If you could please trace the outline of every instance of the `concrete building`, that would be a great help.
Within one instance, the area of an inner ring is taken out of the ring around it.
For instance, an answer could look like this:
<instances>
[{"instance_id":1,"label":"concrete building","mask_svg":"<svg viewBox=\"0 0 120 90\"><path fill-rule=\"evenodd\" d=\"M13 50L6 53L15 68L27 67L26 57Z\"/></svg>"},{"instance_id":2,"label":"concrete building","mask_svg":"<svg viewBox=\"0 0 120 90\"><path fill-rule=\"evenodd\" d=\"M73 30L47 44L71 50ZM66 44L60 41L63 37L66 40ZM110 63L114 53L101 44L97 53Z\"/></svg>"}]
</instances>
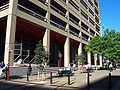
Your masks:
<instances>
[{"instance_id":1,"label":"concrete building","mask_svg":"<svg viewBox=\"0 0 120 90\"><path fill-rule=\"evenodd\" d=\"M51 66L57 66L58 64L58 57L59 51L62 55L61 62L62 66L67 67L70 63L74 63L75 55L76 53L80 54L82 51L86 56L86 62L88 62L89 66L94 65L96 64L94 60L100 59L99 60L100 65L102 65L102 58L96 55L94 57L91 52L85 52L84 47L93 37L97 35L100 36L100 26L99 11L98 0L0 0L0 60L3 61L3 59L6 65L10 59L10 61L11 66L12 64L20 58L22 58L24 62L28 63L34 59L34 52L36 45L40 39L41 40L42 40L45 50L51 53L49 62Z\"/></svg>"}]
</instances>

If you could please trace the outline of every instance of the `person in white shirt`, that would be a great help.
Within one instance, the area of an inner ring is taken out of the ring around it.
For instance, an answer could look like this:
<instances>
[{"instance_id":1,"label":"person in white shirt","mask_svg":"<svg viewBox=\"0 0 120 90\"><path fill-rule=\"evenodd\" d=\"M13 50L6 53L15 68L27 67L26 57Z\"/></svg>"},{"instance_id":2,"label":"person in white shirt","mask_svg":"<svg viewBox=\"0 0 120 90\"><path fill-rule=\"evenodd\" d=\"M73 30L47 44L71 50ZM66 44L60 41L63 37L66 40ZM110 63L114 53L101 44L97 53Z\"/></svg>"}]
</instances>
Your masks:
<instances>
[{"instance_id":1,"label":"person in white shirt","mask_svg":"<svg viewBox=\"0 0 120 90\"><path fill-rule=\"evenodd\" d=\"M113 67L112 63L110 63L109 68L110 68L110 72L111 72Z\"/></svg>"}]
</instances>

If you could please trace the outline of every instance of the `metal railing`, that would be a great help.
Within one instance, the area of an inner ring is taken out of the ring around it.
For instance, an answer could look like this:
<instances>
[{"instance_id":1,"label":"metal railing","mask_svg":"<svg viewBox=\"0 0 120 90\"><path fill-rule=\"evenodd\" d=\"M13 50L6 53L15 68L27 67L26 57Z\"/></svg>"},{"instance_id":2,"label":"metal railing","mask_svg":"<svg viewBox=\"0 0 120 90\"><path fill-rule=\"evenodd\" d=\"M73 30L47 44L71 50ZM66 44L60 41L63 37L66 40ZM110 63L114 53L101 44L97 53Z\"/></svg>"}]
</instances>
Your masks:
<instances>
[{"instance_id":1,"label":"metal railing","mask_svg":"<svg viewBox=\"0 0 120 90\"><path fill-rule=\"evenodd\" d=\"M76 4L69 0L69 2L78 12L79 10L79 6L76 5Z\"/></svg>"},{"instance_id":2,"label":"metal railing","mask_svg":"<svg viewBox=\"0 0 120 90\"><path fill-rule=\"evenodd\" d=\"M91 32L89 33L93 36L95 35Z\"/></svg>"},{"instance_id":3,"label":"metal railing","mask_svg":"<svg viewBox=\"0 0 120 90\"><path fill-rule=\"evenodd\" d=\"M71 21L78 26L80 24L78 23L73 19L69 17L70 22Z\"/></svg>"},{"instance_id":4,"label":"metal railing","mask_svg":"<svg viewBox=\"0 0 120 90\"><path fill-rule=\"evenodd\" d=\"M88 39L82 36L82 39L86 41L88 41Z\"/></svg>"},{"instance_id":5,"label":"metal railing","mask_svg":"<svg viewBox=\"0 0 120 90\"><path fill-rule=\"evenodd\" d=\"M58 24L51 20L50 19L50 24L56 27L65 31L65 27L62 26Z\"/></svg>"},{"instance_id":6,"label":"metal railing","mask_svg":"<svg viewBox=\"0 0 120 90\"><path fill-rule=\"evenodd\" d=\"M94 23L94 21L93 23L90 19L89 22L94 26L95 26Z\"/></svg>"},{"instance_id":7,"label":"metal railing","mask_svg":"<svg viewBox=\"0 0 120 90\"><path fill-rule=\"evenodd\" d=\"M69 31L70 33L78 37L78 34L70 30Z\"/></svg>"},{"instance_id":8,"label":"metal railing","mask_svg":"<svg viewBox=\"0 0 120 90\"><path fill-rule=\"evenodd\" d=\"M37 0L39 1L47 6L48 6L48 2L45 1L47 0Z\"/></svg>"},{"instance_id":9,"label":"metal railing","mask_svg":"<svg viewBox=\"0 0 120 90\"><path fill-rule=\"evenodd\" d=\"M34 57L28 62L31 63L35 58Z\"/></svg>"},{"instance_id":10,"label":"metal railing","mask_svg":"<svg viewBox=\"0 0 120 90\"><path fill-rule=\"evenodd\" d=\"M52 5L50 5L53 10L60 14L66 18L67 18L66 14L61 11Z\"/></svg>"},{"instance_id":11,"label":"metal railing","mask_svg":"<svg viewBox=\"0 0 120 90\"><path fill-rule=\"evenodd\" d=\"M14 61L15 62L21 55L22 54L18 55L19 56L15 58Z\"/></svg>"},{"instance_id":12,"label":"metal railing","mask_svg":"<svg viewBox=\"0 0 120 90\"><path fill-rule=\"evenodd\" d=\"M83 26L80 27L85 31L88 32L88 30Z\"/></svg>"},{"instance_id":13,"label":"metal railing","mask_svg":"<svg viewBox=\"0 0 120 90\"><path fill-rule=\"evenodd\" d=\"M66 0L59 0L61 1L65 3L66 3Z\"/></svg>"},{"instance_id":14,"label":"metal railing","mask_svg":"<svg viewBox=\"0 0 120 90\"><path fill-rule=\"evenodd\" d=\"M46 18L43 16L27 8L19 4L18 5L18 9L30 15L43 21L47 22L47 18Z\"/></svg>"},{"instance_id":15,"label":"metal railing","mask_svg":"<svg viewBox=\"0 0 120 90\"><path fill-rule=\"evenodd\" d=\"M0 7L0 11L1 11L5 10L9 8L9 2L6 3L6 4Z\"/></svg>"},{"instance_id":16,"label":"metal railing","mask_svg":"<svg viewBox=\"0 0 120 90\"><path fill-rule=\"evenodd\" d=\"M23 59L23 64L24 62L29 56L29 54L28 56L27 54L26 58Z\"/></svg>"}]
</instances>

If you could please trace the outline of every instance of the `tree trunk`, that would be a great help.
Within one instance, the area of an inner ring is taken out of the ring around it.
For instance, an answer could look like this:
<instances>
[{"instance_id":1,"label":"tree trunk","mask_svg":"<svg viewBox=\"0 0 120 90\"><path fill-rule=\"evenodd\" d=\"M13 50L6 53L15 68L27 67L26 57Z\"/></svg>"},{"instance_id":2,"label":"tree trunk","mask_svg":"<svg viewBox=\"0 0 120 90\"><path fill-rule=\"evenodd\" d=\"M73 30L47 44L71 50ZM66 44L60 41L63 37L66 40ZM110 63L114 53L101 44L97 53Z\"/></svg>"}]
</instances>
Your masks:
<instances>
[{"instance_id":1,"label":"tree trunk","mask_svg":"<svg viewBox=\"0 0 120 90\"><path fill-rule=\"evenodd\" d=\"M96 62L96 72L98 70L97 65L97 59Z\"/></svg>"},{"instance_id":2,"label":"tree trunk","mask_svg":"<svg viewBox=\"0 0 120 90\"><path fill-rule=\"evenodd\" d=\"M40 80L40 69L38 69L38 80Z\"/></svg>"},{"instance_id":3,"label":"tree trunk","mask_svg":"<svg viewBox=\"0 0 120 90\"><path fill-rule=\"evenodd\" d=\"M80 65L78 63L78 73L81 73L80 69Z\"/></svg>"},{"instance_id":4,"label":"tree trunk","mask_svg":"<svg viewBox=\"0 0 120 90\"><path fill-rule=\"evenodd\" d=\"M44 72L42 70L42 82L44 79Z\"/></svg>"},{"instance_id":5,"label":"tree trunk","mask_svg":"<svg viewBox=\"0 0 120 90\"><path fill-rule=\"evenodd\" d=\"M84 72L84 68L82 63L82 74Z\"/></svg>"}]
</instances>

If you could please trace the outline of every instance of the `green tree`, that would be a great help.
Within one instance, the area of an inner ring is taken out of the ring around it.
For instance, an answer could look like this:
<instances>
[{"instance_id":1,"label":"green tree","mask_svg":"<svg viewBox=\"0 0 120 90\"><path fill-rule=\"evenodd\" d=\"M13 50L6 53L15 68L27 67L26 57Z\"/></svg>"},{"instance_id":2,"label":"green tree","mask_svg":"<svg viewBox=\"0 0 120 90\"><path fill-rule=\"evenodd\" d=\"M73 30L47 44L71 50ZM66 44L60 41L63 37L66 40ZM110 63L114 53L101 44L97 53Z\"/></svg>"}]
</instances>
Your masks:
<instances>
[{"instance_id":1,"label":"green tree","mask_svg":"<svg viewBox=\"0 0 120 90\"><path fill-rule=\"evenodd\" d=\"M49 57L50 53L46 51L45 50L42 44L41 39L38 44L37 43L36 48L34 52L35 52L35 54L34 59L35 57L34 63L37 64L38 72L38 79L40 75L40 71L43 72L44 68L48 65L49 61Z\"/></svg>"},{"instance_id":2,"label":"green tree","mask_svg":"<svg viewBox=\"0 0 120 90\"><path fill-rule=\"evenodd\" d=\"M82 65L82 74L84 71L83 65L87 64L86 63L86 58L84 54L82 52L80 55L78 54L75 55L75 60L77 63L79 71L80 69L80 65Z\"/></svg>"},{"instance_id":3,"label":"green tree","mask_svg":"<svg viewBox=\"0 0 120 90\"><path fill-rule=\"evenodd\" d=\"M111 61L116 61L120 60L120 33L116 33L115 30L108 31L110 30L107 29L105 30L104 31L104 35L102 37L98 36L94 37L89 43L88 46L85 46L85 51L89 52L87 51L93 52L93 54L96 54L101 55L107 59Z\"/></svg>"}]
</instances>

